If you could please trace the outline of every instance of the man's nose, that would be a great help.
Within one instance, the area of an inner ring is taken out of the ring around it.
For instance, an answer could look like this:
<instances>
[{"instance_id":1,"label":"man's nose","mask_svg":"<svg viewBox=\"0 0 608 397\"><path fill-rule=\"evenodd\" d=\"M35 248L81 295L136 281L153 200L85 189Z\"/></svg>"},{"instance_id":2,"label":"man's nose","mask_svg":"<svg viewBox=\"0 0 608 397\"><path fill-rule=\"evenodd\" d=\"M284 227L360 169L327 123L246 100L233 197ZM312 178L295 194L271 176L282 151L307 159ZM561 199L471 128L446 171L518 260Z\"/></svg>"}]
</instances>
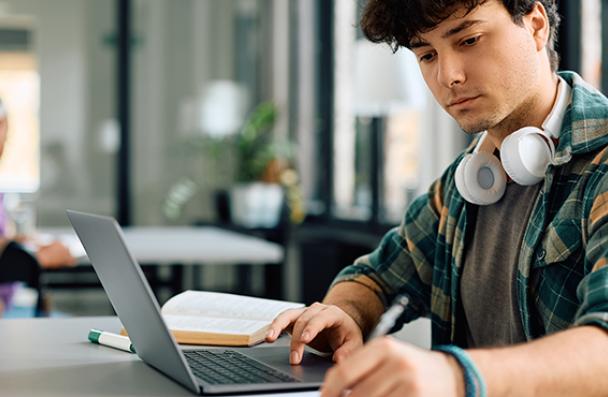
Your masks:
<instances>
[{"instance_id":1,"label":"man's nose","mask_svg":"<svg viewBox=\"0 0 608 397\"><path fill-rule=\"evenodd\" d=\"M466 77L464 72L464 68L458 57L446 55L442 55L438 60L437 79L438 83L448 88L452 88L457 85L465 83Z\"/></svg>"}]
</instances>

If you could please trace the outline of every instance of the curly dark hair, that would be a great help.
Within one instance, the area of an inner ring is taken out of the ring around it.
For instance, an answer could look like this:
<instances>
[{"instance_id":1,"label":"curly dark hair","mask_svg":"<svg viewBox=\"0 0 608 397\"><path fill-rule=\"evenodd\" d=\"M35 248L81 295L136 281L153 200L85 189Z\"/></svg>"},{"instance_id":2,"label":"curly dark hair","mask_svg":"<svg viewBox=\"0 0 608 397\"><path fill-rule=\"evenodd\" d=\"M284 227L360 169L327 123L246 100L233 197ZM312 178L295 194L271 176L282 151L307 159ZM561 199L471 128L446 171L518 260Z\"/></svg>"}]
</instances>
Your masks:
<instances>
[{"instance_id":1,"label":"curly dark hair","mask_svg":"<svg viewBox=\"0 0 608 397\"><path fill-rule=\"evenodd\" d=\"M396 52L399 47L409 47L411 42L418 34L428 32L448 17L459 7L463 6L470 12L478 6L486 2L488 0L368 0L361 17L361 27L366 37L373 42L387 42ZM555 0L502 0L503 4L512 17L513 22L519 25L523 25L523 16L529 14L537 2L541 3L546 10L550 27L549 45L547 49L552 69L556 71L559 63L559 56L555 49L557 38L557 31L560 21Z\"/></svg>"}]
</instances>

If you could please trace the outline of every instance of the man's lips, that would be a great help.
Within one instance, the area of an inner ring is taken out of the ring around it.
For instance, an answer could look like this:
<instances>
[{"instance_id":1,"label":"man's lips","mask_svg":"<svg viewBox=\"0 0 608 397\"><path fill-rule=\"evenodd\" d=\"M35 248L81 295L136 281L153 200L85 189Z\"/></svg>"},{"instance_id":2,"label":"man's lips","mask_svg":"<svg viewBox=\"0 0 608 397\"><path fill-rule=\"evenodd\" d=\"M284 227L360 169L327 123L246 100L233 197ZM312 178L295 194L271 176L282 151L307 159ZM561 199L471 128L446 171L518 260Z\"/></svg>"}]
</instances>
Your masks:
<instances>
[{"instance_id":1,"label":"man's lips","mask_svg":"<svg viewBox=\"0 0 608 397\"><path fill-rule=\"evenodd\" d=\"M455 99L448 103L448 108L450 107L462 105L470 103L470 102L479 97L479 94L478 96L464 97L459 98Z\"/></svg>"}]
</instances>

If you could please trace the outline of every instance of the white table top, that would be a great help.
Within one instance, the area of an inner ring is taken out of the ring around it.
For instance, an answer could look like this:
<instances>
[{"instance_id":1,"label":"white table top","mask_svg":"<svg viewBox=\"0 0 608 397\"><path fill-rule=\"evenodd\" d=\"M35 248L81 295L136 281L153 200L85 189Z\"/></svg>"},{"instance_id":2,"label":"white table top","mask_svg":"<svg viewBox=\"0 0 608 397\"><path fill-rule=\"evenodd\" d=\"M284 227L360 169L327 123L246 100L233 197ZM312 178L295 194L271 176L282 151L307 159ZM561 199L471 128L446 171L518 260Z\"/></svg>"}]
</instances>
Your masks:
<instances>
[{"instance_id":1,"label":"white table top","mask_svg":"<svg viewBox=\"0 0 608 397\"><path fill-rule=\"evenodd\" d=\"M203 264L207 265L240 264L276 264L282 262L284 253L281 245L258 238L214 227L128 227L123 229L126 243L136 259L142 264ZM65 243L70 249L75 257L81 258L83 262L87 261L86 254L80 242L74 232L67 228L46 228L40 230L40 240L45 241L55 238Z\"/></svg>"},{"instance_id":2,"label":"white table top","mask_svg":"<svg viewBox=\"0 0 608 397\"><path fill-rule=\"evenodd\" d=\"M115 317L82 317L63 319L8 319L0 320L0 396L178 396L193 395L187 390L147 365L135 355L88 342L87 337L89 329L96 328L118 333L121 322ZM251 397L319 397L319 392L300 392L300 393L249 395Z\"/></svg>"}]
</instances>

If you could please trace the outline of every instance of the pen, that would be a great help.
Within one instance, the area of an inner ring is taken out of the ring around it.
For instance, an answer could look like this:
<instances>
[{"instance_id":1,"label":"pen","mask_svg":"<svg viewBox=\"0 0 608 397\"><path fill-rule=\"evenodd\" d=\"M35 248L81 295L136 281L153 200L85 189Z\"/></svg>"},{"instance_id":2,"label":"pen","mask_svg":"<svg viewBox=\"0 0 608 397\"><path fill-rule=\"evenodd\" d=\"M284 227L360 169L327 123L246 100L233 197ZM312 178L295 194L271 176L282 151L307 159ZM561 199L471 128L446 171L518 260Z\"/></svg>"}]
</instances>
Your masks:
<instances>
[{"instance_id":1,"label":"pen","mask_svg":"<svg viewBox=\"0 0 608 397\"><path fill-rule=\"evenodd\" d=\"M373 339L379 337L386 335L390 329L394 326L397 320L404 310L409 302L409 298L405 295L397 295L391 306L380 318L379 322L369 336L368 341Z\"/></svg>"},{"instance_id":2,"label":"pen","mask_svg":"<svg viewBox=\"0 0 608 397\"><path fill-rule=\"evenodd\" d=\"M91 329L88 335L88 339L93 343L111 347L132 353L136 352L134 347L131 343L130 339L126 336L116 334L95 329Z\"/></svg>"}]
</instances>

